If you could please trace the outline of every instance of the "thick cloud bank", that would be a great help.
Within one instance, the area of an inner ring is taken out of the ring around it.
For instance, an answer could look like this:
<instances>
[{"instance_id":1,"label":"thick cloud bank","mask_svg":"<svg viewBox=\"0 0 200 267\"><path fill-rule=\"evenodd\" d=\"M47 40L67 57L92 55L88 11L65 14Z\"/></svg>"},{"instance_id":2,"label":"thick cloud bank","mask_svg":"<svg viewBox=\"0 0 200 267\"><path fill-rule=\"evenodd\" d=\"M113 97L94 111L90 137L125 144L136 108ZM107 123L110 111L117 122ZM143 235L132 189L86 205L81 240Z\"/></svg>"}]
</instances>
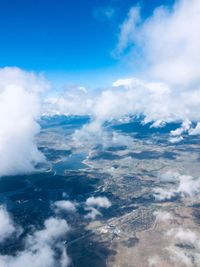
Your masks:
<instances>
[{"instance_id":1,"label":"thick cloud bank","mask_svg":"<svg viewBox=\"0 0 200 267\"><path fill-rule=\"evenodd\" d=\"M35 144L34 139L35 135L39 132L40 128L36 120L37 120L40 114L40 100L39 95L43 90L47 89L49 85L42 77L38 77L32 73L28 73L16 68L5 68L0 70L0 176L17 174L30 172L33 171L36 163L44 160L43 155L38 150Z\"/></svg>"},{"instance_id":2,"label":"thick cloud bank","mask_svg":"<svg viewBox=\"0 0 200 267\"><path fill-rule=\"evenodd\" d=\"M88 91L85 87L79 86L71 86L73 87L66 88L66 90L59 95L50 96L45 99L44 104L44 113L51 114L55 115L53 114L78 115L88 115L92 114L92 111L95 99L95 95Z\"/></svg>"}]
</instances>

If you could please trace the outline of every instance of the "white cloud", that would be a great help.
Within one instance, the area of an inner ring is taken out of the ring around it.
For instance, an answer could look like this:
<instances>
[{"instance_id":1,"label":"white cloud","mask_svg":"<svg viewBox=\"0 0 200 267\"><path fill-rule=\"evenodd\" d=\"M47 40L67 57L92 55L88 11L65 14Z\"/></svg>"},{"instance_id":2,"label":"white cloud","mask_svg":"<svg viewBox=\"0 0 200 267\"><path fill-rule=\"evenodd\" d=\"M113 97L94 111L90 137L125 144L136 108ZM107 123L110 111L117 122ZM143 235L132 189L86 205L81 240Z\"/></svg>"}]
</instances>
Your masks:
<instances>
[{"instance_id":1,"label":"white cloud","mask_svg":"<svg viewBox=\"0 0 200 267\"><path fill-rule=\"evenodd\" d=\"M191 198L198 197L198 196L200 192L200 177L194 177L187 175L182 175L176 172L170 171L160 175L160 180L166 183L166 185L162 187L158 187L154 188L154 196L156 200L165 200L170 199L175 196L180 196L183 198Z\"/></svg>"},{"instance_id":2,"label":"white cloud","mask_svg":"<svg viewBox=\"0 0 200 267\"><path fill-rule=\"evenodd\" d=\"M76 212L76 206L73 202L66 200L59 200L61 201L56 201L53 205L54 208L56 212L63 211L72 212Z\"/></svg>"},{"instance_id":3,"label":"white cloud","mask_svg":"<svg viewBox=\"0 0 200 267\"><path fill-rule=\"evenodd\" d=\"M74 145L81 146L87 142L91 144L96 144L97 142L104 143L109 139L112 139L112 136L105 132L102 126L106 121L119 120L124 117L131 115L139 116L144 114L144 123L152 123L152 127L158 127L162 126L166 123L175 122L182 122L182 126L176 130L172 131L169 137L169 142L176 143L183 140L182 134L198 134L198 121L200 121L200 90L177 90L164 83L156 82L150 82L133 78L129 79L122 79L114 82L112 87L94 94L82 92L78 93L69 92L56 98L55 103L48 102L48 110L54 113L84 115L91 115L92 121L88 124L84 125L81 129L76 131L73 136ZM192 121L197 123L194 129L192 125ZM57 104L61 102L61 107Z\"/></svg>"},{"instance_id":4,"label":"white cloud","mask_svg":"<svg viewBox=\"0 0 200 267\"><path fill-rule=\"evenodd\" d=\"M160 258L158 256L154 256L148 259L148 266L151 267L155 267L159 266Z\"/></svg>"},{"instance_id":5,"label":"white cloud","mask_svg":"<svg viewBox=\"0 0 200 267\"><path fill-rule=\"evenodd\" d=\"M40 128L37 120L40 115L40 101L39 94L41 93L49 87L49 85L42 77L34 75L33 73L28 73L16 68L5 68L0 70L0 144L0 176L5 175L10 175L29 172L33 171L36 163L44 160L43 155L38 150L35 144L34 139L35 135L39 133Z\"/></svg>"},{"instance_id":6,"label":"white cloud","mask_svg":"<svg viewBox=\"0 0 200 267\"><path fill-rule=\"evenodd\" d=\"M86 207L85 210L90 212L86 215L85 214L85 218L92 219L93 220L98 216L102 216L101 212L99 212L96 208L92 207Z\"/></svg>"},{"instance_id":7,"label":"white cloud","mask_svg":"<svg viewBox=\"0 0 200 267\"><path fill-rule=\"evenodd\" d=\"M156 218L156 219L161 222L166 222L171 220L172 219L172 215L168 212L164 211L156 211L152 214L157 217Z\"/></svg>"},{"instance_id":8,"label":"white cloud","mask_svg":"<svg viewBox=\"0 0 200 267\"><path fill-rule=\"evenodd\" d=\"M196 127L195 128L191 128L189 132L190 135L196 135L200 134L200 123L197 123Z\"/></svg>"},{"instance_id":9,"label":"white cloud","mask_svg":"<svg viewBox=\"0 0 200 267\"><path fill-rule=\"evenodd\" d=\"M93 135L99 139L105 138L105 134L102 128L103 122L115 119L120 119L124 116L131 115L139 115L143 114L146 116L145 123L152 121L160 121L159 124L163 121L172 121L177 119L178 115L176 112L172 112L174 103L170 104L170 99L169 95L170 93L168 87L163 84L157 83L150 83L136 79L129 79L125 80L121 80L116 82L112 88L102 91L99 96L94 99L93 107L90 113L93 119L91 123L87 125L83 126L81 130L76 131L74 137L77 142L82 139L87 139L92 140Z\"/></svg>"},{"instance_id":10,"label":"white cloud","mask_svg":"<svg viewBox=\"0 0 200 267\"><path fill-rule=\"evenodd\" d=\"M133 53L139 53L144 64L151 76L171 84L181 85L184 86L192 83L194 85L195 83L200 81L200 72L198 67L200 63L199 47L200 47L199 31L200 19L200 2L197 0L180 0L175 2L174 6L171 8L160 7L155 9L153 15L142 22L140 16L140 7L132 7L127 17L127 18L122 25L117 49L121 52L131 44L132 46Z\"/></svg>"},{"instance_id":11,"label":"white cloud","mask_svg":"<svg viewBox=\"0 0 200 267\"><path fill-rule=\"evenodd\" d=\"M155 188L154 191L154 195L155 199L159 201L168 200L177 195L177 191L175 189L171 188Z\"/></svg>"},{"instance_id":12,"label":"white cloud","mask_svg":"<svg viewBox=\"0 0 200 267\"><path fill-rule=\"evenodd\" d=\"M109 208L111 206L111 202L109 201L107 197L89 197L86 201L86 205L89 206L96 207L105 208Z\"/></svg>"},{"instance_id":13,"label":"white cloud","mask_svg":"<svg viewBox=\"0 0 200 267\"><path fill-rule=\"evenodd\" d=\"M169 142L173 144L181 142L184 138L182 136L179 136L175 137L171 137L169 138Z\"/></svg>"},{"instance_id":14,"label":"white cloud","mask_svg":"<svg viewBox=\"0 0 200 267\"><path fill-rule=\"evenodd\" d=\"M172 170L168 170L167 172L161 174L160 176L160 180L163 182L175 182L179 176L180 174L177 172Z\"/></svg>"},{"instance_id":15,"label":"white cloud","mask_svg":"<svg viewBox=\"0 0 200 267\"><path fill-rule=\"evenodd\" d=\"M190 267L197 266L199 265L200 257L200 240L198 232L199 231L195 232L194 231L187 228L177 227L179 228L173 228L169 230L165 234L169 243L169 245L168 246L164 248L164 253L165 257L155 256L149 259L149 266L160 266L165 263L165 262L167 258L167 264L172 264L169 266L183 266Z\"/></svg>"},{"instance_id":16,"label":"white cloud","mask_svg":"<svg viewBox=\"0 0 200 267\"><path fill-rule=\"evenodd\" d=\"M83 126L82 130L77 130L74 136L76 143L81 143L85 139L92 141L93 140L105 138L105 133L102 128L102 126L105 121L118 120L125 116L134 115L138 116L140 115L144 115L144 123L152 123L153 128L163 126L164 123L177 121L182 122L182 126L176 130L172 131L170 136L169 141L173 143L179 142L183 140L182 133L190 133L192 126L191 121L200 121L200 90L195 92L195 98L192 96L194 92L186 91L185 90L181 91L174 90L166 84L162 83L144 81L134 78L131 79L119 80L114 83L112 87L101 92L99 96L94 98L92 106L87 111L92 117L91 123ZM78 109L79 105L77 101L76 107Z\"/></svg>"},{"instance_id":17,"label":"white cloud","mask_svg":"<svg viewBox=\"0 0 200 267\"><path fill-rule=\"evenodd\" d=\"M85 216L87 218L94 219L98 216L102 216L101 212L97 209L102 208L108 208L112 205L108 198L106 197L90 197L86 200L85 204L86 204L85 210L90 212Z\"/></svg>"},{"instance_id":18,"label":"white cloud","mask_svg":"<svg viewBox=\"0 0 200 267\"><path fill-rule=\"evenodd\" d=\"M184 196L194 197L195 195L197 196L200 192L200 178L195 178L191 176L185 175L180 175L179 178L179 185L177 191L179 193Z\"/></svg>"},{"instance_id":19,"label":"white cloud","mask_svg":"<svg viewBox=\"0 0 200 267\"><path fill-rule=\"evenodd\" d=\"M75 133L74 140L83 139L94 140L95 134L99 140L106 137L101 128L104 122L114 119L119 119L124 116L133 115L145 115L144 122L146 123L151 122L153 127L158 127L167 122L182 121L182 126L178 129L172 132L169 140L172 144L183 140L182 134L199 134L200 108L200 73L199 69L200 61L200 56L199 52L200 44L200 39L198 34L200 23L200 2L197 0L178 0L172 8L159 7L154 10L153 15L144 20L140 17L140 7L132 7L120 29L119 41L116 49L118 53L127 52L131 47L130 60L133 60L132 56L137 54L144 65L139 77L145 77L146 80L133 78L127 79L120 79L114 82L112 87L102 90L96 93L78 88L69 89L60 96L50 98L46 100L47 111L57 113L83 115L89 114L92 118L91 124L85 126L80 130ZM192 120L197 123L195 128L191 125Z\"/></svg>"},{"instance_id":20,"label":"white cloud","mask_svg":"<svg viewBox=\"0 0 200 267\"><path fill-rule=\"evenodd\" d=\"M189 133L189 134L193 131L192 127L192 123L189 119L185 119L185 122L184 120L181 127L176 129L177 130L172 130L170 133L171 137L169 139L170 142L173 143L177 143L183 140L182 134Z\"/></svg>"},{"instance_id":21,"label":"white cloud","mask_svg":"<svg viewBox=\"0 0 200 267\"><path fill-rule=\"evenodd\" d=\"M176 121L183 122L182 127L172 132L169 141L173 143L179 142L183 140L182 133L188 133L193 134L198 133L198 123L195 129L191 128L191 121L200 121L200 72L198 67L200 62L199 50L200 46L200 40L198 37L198 30L200 23L200 5L198 0L180 0L170 9L162 7L156 9L151 17L143 21L140 16L140 7L135 7L131 8L127 17L121 27L117 51L121 52L131 45L134 55L138 53L144 63L145 67L140 75L146 77L147 81L137 79L133 78L129 79L120 79L113 83L113 87L102 91L92 104L90 113L93 118L93 125L102 125L107 120L118 119L125 115L139 115L143 114L145 116L144 123L151 122L154 127L162 126L164 122L169 122ZM88 129L84 128L85 133L95 128L89 126ZM99 126L96 131L99 131Z\"/></svg>"},{"instance_id":22,"label":"white cloud","mask_svg":"<svg viewBox=\"0 0 200 267\"><path fill-rule=\"evenodd\" d=\"M187 132L191 127L191 122L188 120L187 120L183 122L181 127L175 130L171 131L171 135L174 136L179 136L183 133Z\"/></svg>"},{"instance_id":23,"label":"white cloud","mask_svg":"<svg viewBox=\"0 0 200 267\"><path fill-rule=\"evenodd\" d=\"M61 94L47 97L44 102L44 113L55 115L54 114L76 115L90 115L92 111L95 100L95 95L87 90L85 87L81 86L74 86L70 87L70 86Z\"/></svg>"},{"instance_id":24,"label":"white cloud","mask_svg":"<svg viewBox=\"0 0 200 267\"><path fill-rule=\"evenodd\" d=\"M110 20L114 17L115 13L115 8L111 6L98 6L100 7L96 7L93 11L93 14L94 18L95 18L100 21Z\"/></svg>"},{"instance_id":25,"label":"white cloud","mask_svg":"<svg viewBox=\"0 0 200 267\"><path fill-rule=\"evenodd\" d=\"M9 214L5 208L1 205L0 208L0 242L3 242L6 238L11 236L16 230L16 229L12 220Z\"/></svg>"},{"instance_id":26,"label":"white cloud","mask_svg":"<svg viewBox=\"0 0 200 267\"><path fill-rule=\"evenodd\" d=\"M0 255L0 267L20 267L24 266L37 267L43 266L44 267L52 267L57 266L66 267L69 265L70 261L66 253L66 250L64 245L60 240L66 235L69 230L69 227L65 220L54 218L50 218L44 222L44 229L36 231L31 235L26 238L25 245L25 250L18 252L15 256L5 255ZM55 246L60 254L60 258L56 257L54 250Z\"/></svg>"},{"instance_id":27,"label":"white cloud","mask_svg":"<svg viewBox=\"0 0 200 267\"><path fill-rule=\"evenodd\" d=\"M174 231L175 238L180 241L185 243L189 243L194 244L197 242L198 238L196 234L189 229L187 229L179 228L178 230Z\"/></svg>"},{"instance_id":28,"label":"white cloud","mask_svg":"<svg viewBox=\"0 0 200 267\"><path fill-rule=\"evenodd\" d=\"M200 240L198 234L193 231L189 229L185 229L180 227L181 228L174 228L170 230L165 234L171 238L172 238L173 242L180 242L184 245L188 245L194 248L191 250L185 250L172 244L168 247L166 249L169 253L170 258L173 263L178 264L182 264L189 267L192 266L198 266L198 265L200 258Z\"/></svg>"},{"instance_id":29,"label":"white cloud","mask_svg":"<svg viewBox=\"0 0 200 267\"><path fill-rule=\"evenodd\" d=\"M133 37L136 33L137 28L137 24L141 21L140 14L140 8L138 7L132 7L129 12L127 16L127 17L123 23L120 28L120 33L118 43L116 50L116 53L120 53L124 51L123 50L127 48L128 45L132 43L133 39Z\"/></svg>"},{"instance_id":30,"label":"white cloud","mask_svg":"<svg viewBox=\"0 0 200 267\"><path fill-rule=\"evenodd\" d=\"M41 246L41 244L48 244L50 245L57 241L57 240L69 231L69 227L65 220L61 219L53 218L48 218L44 223L44 229L37 231L31 236L27 239L27 243L29 246L29 244L36 248Z\"/></svg>"},{"instance_id":31,"label":"white cloud","mask_svg":"<svg viewBox=\"0 0 200 267\"><path fill-rule=\"evenodd\" d=\"M171 246L165 249L169 252L169 254L170 258L174 265L175 263L175 266L180 266L181 263L181 266L191 267L194 266L192 262L192 258L190 254L188 256L187 252L181 250L181 249L175 247L175 246ZM194 257L193 258L194 260Z\"/></svg>"}]
</instances>

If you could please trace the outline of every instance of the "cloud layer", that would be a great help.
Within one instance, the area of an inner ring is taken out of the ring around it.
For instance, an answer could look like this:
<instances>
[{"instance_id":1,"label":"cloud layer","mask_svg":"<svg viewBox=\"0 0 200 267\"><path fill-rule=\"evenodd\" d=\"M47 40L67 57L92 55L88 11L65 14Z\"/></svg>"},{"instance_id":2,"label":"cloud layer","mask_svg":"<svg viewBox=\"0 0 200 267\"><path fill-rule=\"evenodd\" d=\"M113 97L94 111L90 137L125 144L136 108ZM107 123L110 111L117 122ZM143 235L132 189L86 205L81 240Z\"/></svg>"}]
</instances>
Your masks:
<instances>
[{"instance_id":1,"label":"cloud layer","mask_svg":"<svg viewBox=\"0 0 200 267\"><path fill-rule=\"evenodd\" d=\"M119 39L116 52L127 57L137 65L139 60L140 79L136 78L125 79L114 82L112 87L101 91L98 96L91 97L89 93L85 94L82 98L85 104L83 106L79 97L74 97L65 95L58 101L62 104L62 108L57 106L62 112L80 114L90 114L94 120L88 127L84 127L79 136L101 132L101 125L106 121L120 118L127 115L145 115L144 123L151 122L155 128L167 122L180 121L184 124L178 131L173 132L170 141L173 143L182 141L182 133L195 134L200 134L200 129L199 125L200 117L200 73L199 69L200 61L200 56L199 52L200 44L199 32L200 18L200 2L197 0L179 0L170 8L164 6L155 9L152 16L143 20L141 16L141 7L132 7L120 28ZM196 122L195 126L192 125L191 121ZM73 102L68 103L69 98Z\"/></svg>"},{"instance_id":2,"label":"cloud layer","mask_svg":"<svg viewBox=\"0 0 200 267\"><path fill-rule=\"evenodd\" d=\"M71 88L59 95L46 98L43 103L42 112L46 114L90 115L92 119L90 124L86 125L75 133L73 139L76 144L81 140L93 140L108 139L101 126L106 122L114 119L118 120L125 116L134 115L138 116L144 115L144 123L151 122L153 127L159 127L168 122L178 121L183 123L181 127L171 133L170 142L175 143L183 140L182 134L196 135L200 133L200 72L198 67L200 62L199 50L200 46L199 32L200 18L200 2L196 0L179 0L170 8L160 7L155 10L152 16L144 20L140 16L140 7L132 7L121 26L120 31L117 52L122 53L129 51L129 58L133 61L132 55L137 55L144 63L140 77L145 77L145 80L141 78L120 79L114 82L111 87L94 92L83 87ZM50 86L43 78L16 68L5 68L0 70L0 163L0 176L33 171L36 163L45 159L35 145L34 138L39 132L39 126L37 120L41 114L40 93Z\"/></svg>"}]
</instances>

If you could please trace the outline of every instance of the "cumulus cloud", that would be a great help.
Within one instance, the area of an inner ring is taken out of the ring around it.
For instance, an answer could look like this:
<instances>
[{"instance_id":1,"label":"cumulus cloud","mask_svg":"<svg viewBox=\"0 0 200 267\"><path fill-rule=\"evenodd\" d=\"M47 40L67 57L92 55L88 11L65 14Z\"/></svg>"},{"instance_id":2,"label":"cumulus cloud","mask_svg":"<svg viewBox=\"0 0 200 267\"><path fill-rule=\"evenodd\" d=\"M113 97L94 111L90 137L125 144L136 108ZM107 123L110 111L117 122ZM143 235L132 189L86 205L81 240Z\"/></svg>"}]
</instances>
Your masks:
<instances>
[{"instance_id":1,"label":"cumulus cloud","mask_svg":"<svg viewBox=\"0 0 200 267\"><path fill-rule=\"evenodd\" d=\"M161 222L166 222L171 220L172 218L172 216L169 212L165 211L156 211L152 214L154 214L155 217L156 215L156 219Z\"/></svg>"},{"instance_id":2,"label":"cumulus cloud","mask_svg":"<svg viewBox=\"0 0 200 267\"><path fill-rule=\"evenodd\" d=\"M87 90L85 87L81 86L69 86L60 94L52 96L47 97L44 102L44 108L43 110L45 114L52 115L56 114L75 115L89 115L93 112L92 111L95 100L95 94Z\"/></svg>"},{"instance_id":3,"label":"cumulus cloud","mask_svg":"<svg viewBox=\"0 0 200 267\"><path fill-rule=\"evenodd\" d=\"M106 197L90 197L86 200L85 204L86 204L85 210L90 212L85 216L87 218L94 219L98 216L102 216L101 212L97 209L102 208L108 208L112 205L108 198Z\"/></svg>"},{"instance_id":4,"label":"cumulus cloud","mask_svg":"<svg viewBox=\"0 0 200 267\"><path fill-rule=\"evenodd\" d=\"M174 242L178 242L182 244L183 244L183 248L179 247L178 247L173 244L166 248L169 254L171 261L175 264L182 264L185 266L198 266L198 265L200 258L200 240L198 234L193 231L189 229L185 229L180 227L176 229L174 228L170 230L166 233L166 235L172 238L173 238ZM191 250L184 250L184 245L188 245L189 247L194 248Z\"/></svg>"},{"instance_id":5,"label":"cumulus cloud","mask_svg":"<svg viewBox=\"0 0 200 267\"><path fill-rule=\"evenodd\" d=\"M131 46L133 55L138 54L143 64L143 70L142 74L148 79L161 82L167 85L169 89L171 103L164 103L164 107L168 109L171 105L172 110L179 113L178 117L182 120L188 116L198 120L197 116L198 112L199 98L195 98L199 93L200 72L198 67L200 62L199 50L200 44L200 40L198 35L200 22L200 4L198 0L180 0L175 2L172 8L159 7L154 11L153 15L145 20L141 20L140 15L140 7L132 7L129 13L121 28L117 50L121 52L126 48ZM189 130L183 126L182 131ZM135 59L130 55L131 60ZM144 93L144 98L147 96Z\"/></svg>"},{"instance_id":6,"label":"cumulus cloud","mask_svg":"<svg viewBox=\"0 0 200 267\"><path fill-rule=\"evenodd\" d=\"M181 143L179 142L183 141L184 138L182 136L178 136L176 137L171 137L169 138L169 142L173 144L177 143Z\"/></svg>"},{"instance_id":7,"label":"cumulus cloud","mask_svg":"<svg viewBox=\"0 0 200 267\"><path fill-rule=\"evenodd\" d=\"M121 52L128 46L132 45L132 51L136 53L139 51L141 58L152 77L170 83L184 86L190 84L194 84L200 80L200 74L199 70L200 58L199 54L200 40L198 35L200 22L200 4L198 0L177 0L172 8L162 6L155 9L152 16L143 21L140 19L140 7L132 7L127 17L121 27L117 49Z\"/></svg>"},{"instance_id":8,"label":"cumulus cloud","mask_svg":"<svg viewBox=\"0 0 200 267\"><path fill-rule=\"evenodd\" d=\"M177 191L179 193L181 193L181 195L186 196L193 197L198 195L200 191L200 179L199 177L197 178L191 176L185 175L180 175L179 178L179 185Z\"/></svg>"},{"instance_id":9,"label":"cumulus cloud","mask_svg":"<svg viewBox=\"0 0 200 267\"><path fill-rule=\"evenodd\" d=\"M69 231L69 227L65 220L61 219L53 218L48 218L44 223L44 229L37 231L31 236L28 237L27 242L29 244L36 247L36 248L42 244L52 244Z\"/></svg>"},{"instance_id":10,"label":"cumulus cloud","mask_svg":"<svg viewBox=\"0 0 200 267\"><path fill-rule=\"evenodd\" d=\"M96 144L97 142L104 143L112 141L112 135L104 130L103 126L106 121L119 120L124 117L133 116L144 116L143 123L151 123L152 127L162 127L165 123L176 122L182 122L181 127L171 132L168 140L172 143L176 143L183 140L183 134L198 134L200 117L200 90L176 90L165 83L161 82L150 82L135 78L128 79L121 79L114 82L112 87L99 92L94 95L89 92L78 95L75 93L71 92L68 98L68 93L64 96L59 96L53 105L50 101L48 110L49 110L63 114L91 115L91 122L85 125L74 133L73 138L74 143L76 146L84 144L88 142L91 144ZM57 101L62 101L62 108L57 105Z\"/></svg>"},{"instance_id":11,"label":"cumulus cloud","mask_svg":"<svg viewBox=\"0 0 200 267\"><path fill-rule=\"evenodd\" d=\"M109 201L107 197L89 197L86 201L86 205L89 206L91 206L103 208L109 208L111 206L111 202Z\"/></svg>"},{"instance_id":12,"label":"cumulus cloud","mask_svg":"<svg viewBox=\"0 0 200 267\"><path fill-rule=\"evenodd\" d=\"M73 202L66 200L59 200L61 201L57 201L53 204L53 208L54 208L56 212L63 211L72 212L76 212L76 206Z\"/></svg>"},{"instance_id":13,"label":"cumulus cloud","mask_svg":"<svg viewBox=\"0 0 200 267\"><path fill-rule=\"evenodd\" d=\"M165 253L164 255L168 257L162 257L155 255L156 256L150 258L149 261L149 266L158 266L162 265L163 259L165 263L165 258L167 259L167 263L172 265L169 266L185 266L190 267L199 265L200 255L200 240L199 236L198 231L191 230L188 228L179 227L177 228L173 228L167 231L165 235L167 238L168 242L170 242L168 246L164 248Z\"/></svg>"},{"instance_id":14,"label":"cumulus cloud","mask_svg":"<svg viewBox=\"0 0 200 267\"><path fill-rule=\"evenodd\" d=\"M195 134L199 133L200 96L200 72L198 67L200 62L199 50L200 46L200 41L198 33L200 22L200 4L198 0L178 0L171 8L161 7L155 9L153 15L145 20L141 19L140 12L141 7L132 7L120 28L119 41L116 49L118 53L127 53L127 48L130 53L130 60L134 60L134 57L138 56L143 64L142 72L140 73L140 77L146 77L146 81L133 78L120 80L116 81L110 89L103 91L96 101L93 112L94 120L100 122L117 118L126 114L141 115L145 116L144 122L152 122L154 127L161 126L164 122L179 121L183 122L182 127L171 133L170 142L175 143L183 140L182 134L186 133ZM196 128L192 128L191 120L197 122Z\"/></svg>"},{"instance_id":15,"label":"cumulus cloud","mask_svg":"<svg viewBox=\"0 0 200 267\"><path fill-rule=\"evenodd\" d=\"M161 201L166 200L170 200L171 198L176 196L177 194L177 190L172 188L155 188L154 191L154 196L156 200Z\"/></svg>"},{"instance_id":16,"label":"cumulus cloud","mask_svg":"<svg viewBox=\"0 0 200 267\"><path fill-rule=\"evenodd\" d=\"M175 130L171 131L171 135L174 136L179 136L183 133L187 131L191 128L191 122L189 120L185 120L187 121L184 121L181 127Z\"/></svg>"},{"instance_id":17,"label":"cumulus cloud","mask_svg":"<svg viewBox=\"0 0 200 267\"><path fill-rule=\"evenodd\" d=\"M159 265L160 259L158 256L154 256L148 259L148 266L151 267L155 267Z\"/></svg>"},{"instance_id":18,"label":"cumulus cloud","mask_svg":"<svg viewBox=\"0 0 200 267\"><path fill-rule=\"evenodd\" d=\"M2 204L0 207L0 242L2 242L7 238L11 236L16 230L16 228L9 214Z\"/></svg>"},{"instance_id":19,"label":"cumulus cloud","mask_svg":"<svg viewBox=\"0 0 200 267\"><path fill-rule=\"evenodd\" d=\"M190 253L185 252L180 249L175 247L176 246L171 246L166 249L169 253L170 259L171 260L173 264L177 264L174 266L177 266L181 264L183 266L190 267L194 266L193 264L194 258L193 256L193 260L192 262L192 258L190 254Z\"/></svg>"},{"instance_id":20,"label":"cumulus cloud","mask_svg":"<svg viewBox=\"0 0 200 267\"><path fill-rule=\"evenodd\" d=\"M85 210L89 212L85 217L86 218L94 220L97 216L102 216L102 213L95 208L93 207L86 207Z\"/></svg>"},{"instance_id":21,"label":"cumulus cloud","mask_svg":"<svg viewBox=\"0 0 200 267\"><path fill-rule=\"evenodd\" d=\"M193 244L197 242L198 241L198 237L197 236L194 232L189 229L187 229L179 228L178 230L176 229L173 234L174 234L176 239L180 241L185 243L189 243Z\"/></svg>"},{"instance_id":22,"label":"cumulus cloud","mask_svg":"<svg viewBox=\"0 0 200 267\"><path fill-rule=\"evenodd\" d=\"M45 81L43 77L37 76L35 74L26 72L16 68L5 68L0 70L0 163L0 176L5 175L10 175L30 172L34 170L35 164L41 161L44 161L44 156L39 152L33 138L39 133L40 128L37 120L40 115L40 100L39 96L45 89L49 88L49 84Z\"/></svg>"},{"instance_id":23,"label":"cumulus cloud","mask_svg":"<svg viewBox=\"0 0 200 267\"><path fill-rule=\"evenodd\" d=\"M176 180L179 176L180 174L177 172L172 170L168 170L167 172L161 174L160 176L160 180L163 182L176 182Z\"/></svg>"},{"instance_id":24,"label":"cumulus cloud","mask_svg":"<svg viewBox=\"0 0 200 267\"><path fill-rule=\"evenodd\" d=\"M178 115L176 112L172 112L173 104L174 103L170 103L169 91L168 87L163 84L157 83L150 83L136 79L128 79L116 81L110 89L105 90L101 92L99 96L94 99L93 107L90 113L92 117L92 120L90 124L84 126L81 130L77 130L74 136L76 142L86 139L93 140L93 136L99 140L103 138L104 140L108 137L103 130L102 127L105 121L118 120L125 116L134 115L138 115L145 114L145 123L152 121L157 121L159 125L164 121L171 121L177 119ZM167 102L169 105L165 106Z\"/></svg>"},{"instance_id":25,"label":"cumulus cloud","mask_svg":"<svg viewBox=\"0 0 200 267\"><path fill-rule=\"evenodd\" d=\"M199 135L200 133L200 123L197 123L196 127L194 128L190 128L189 133L191 135Z\"/></svg>"},{"instance_id":26,"label":"cumulus cloud","mask_svg":"<svg viewBox=\"0 0 200 267\"><path fill-rule=\"evenodd\" d=\"M124 116L129 115L139 115L143 114L147 117L145 122L152 121L172 121L180 118L179 112L172 112L171 108L175 107L176 103L171 102L172 97L170 88L163 83L142 81L136 78L129 79L125 79L114 82L112 87L95 93L88 92L78 93L70 91L70 93L67 91L62 95L55 97L54 101L49 101L49 110L56 110L63 114L90 115L92 116L93 120L89 130L92 131L95 129L99 130L99 127L106 121L114 119L119 119ZM58 104L60 101L62 104Z\"/></svg>"},{"instance_id":27,"label":"cumulus cloud","mask_svg":"<svg viewBox=\"0 0 200 267\"><path fill-rule=\"evenodd\" d=\"M105 135L101 128L104 122L130 115L144 116L144 123L152 122L152 127L157 127L162 126L166 123L177 121L182 122L182 126L178 129L171 132L169 140L172 144L183 140L183 134L199 134L200 110L200 72L198 67L200 62L199 50L200 46L200 39L198 34L200 22L200 4L198 0L179 0L170 8L164 6L156 8L151 16L145 19L141 18L141 7L137 6L131 8L126 18L120 28L119 41L116 49L117 53L129 53L130 61L134 60L132 56L140 58L143 65L139 74L140 79L133 77L129 79L120 79L114 82L111 87L94 93L92 91L82 90L79 87L71 89L67 89L62 95L46 99L47 110L64 114L91 115L92 119L91 123L85 126L80 130L76 131L74 138L77 143L79 139L93 140L95 135L100 140L101 138L106 139Z\"/></svg>"},{"instance_id":28,"label":"cumulus cloud","mask_svg":"<svg viewBox=\"0 0 200 267\"><path fill-rule=\"evenodd\" d=\"M88 124L85 124L82 128L75 131L72 137L73 143L75 147L84 146L85 146L86 144L90 146L94 146L99 143L98 142L102 143L107 141L106 140L110 137L108 137L108 133L103 130L101 123L97 121L94 121Z\"/></svg>"},{"instance_id":29,"label":"cumulus cloud","mask_svg":"<svg viewBox=\"0 0 200 267\"><path fill-rule=\"evenodd\" d=\"M154 188L154 196L156 200L167 200L173 198L171 197L179 196L183 198L191 198L198 197L200 190L200 178L187 175L182 175L176 172L170 171L160 175L160 180L166 183L163 187L158 187Z\"/></svg>"},{"instance_id":30,"label":"cumulus cloud","mask_svg":"<svg viewBox=\"0 0 200 267\"><path fill-rule=\"evenodd\" d=\"M172 143L177 143L183 140L182 134L184 134L189 133L187 134L192 135L192 132L195 132L198 127L198 122L195 128L192 128L192 123L189 119L185 119L185 122L184 120L181 127L176 129L177 130L173 130L170 132L171 136L169 140ZM191 119L192 121L192 118Z\"/></svg>"},{"instance_id":31,"label":"cumulus cloud","mask_svg":"<svg viewBox=\"0 0 200 267\"><path fill-rule=\"evenodd\" d=\"M31 235L28 236L25 241L25 250L18 252L15 256L7 255L0 255L0 266L5 267L20 267L25 266L36 267L40 267L41 265L45 267L54 267L52 266L67 267L70 262L68 255L67 257L65 246L61 240L66 235L69 230L69 227L65 220L54 218L48 218L44 223L44 229L36 231ZM57 249L57 253L55 253L55 248Z\"/></svg>"}]
</instances>

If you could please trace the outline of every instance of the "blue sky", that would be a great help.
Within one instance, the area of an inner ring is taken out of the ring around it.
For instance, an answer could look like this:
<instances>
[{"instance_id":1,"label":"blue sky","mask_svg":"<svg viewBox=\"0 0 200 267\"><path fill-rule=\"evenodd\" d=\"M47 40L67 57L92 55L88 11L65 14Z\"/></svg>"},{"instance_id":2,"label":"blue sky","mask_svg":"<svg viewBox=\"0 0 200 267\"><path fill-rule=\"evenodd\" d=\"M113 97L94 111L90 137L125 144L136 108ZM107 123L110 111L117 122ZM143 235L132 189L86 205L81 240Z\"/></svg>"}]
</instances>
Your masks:
<instances>
[{"instance_id":1,"label":"blue sky","mask_svg":"<svg viewBox=\"0 0 200 267\"><path fill-rule=\"evenodd\" d=\"M112 52L116 45L120 25L124 20L130 8L138 3L143 6L143 16L144 18L150 15L156 6L163 5L169 5L174 1L170 0L144 0L142 1L132 0L53 0L8 0L4 1L0 1L0 67L9 66L16 66L28 70L43 72L51 79L58 83L62 83L66 81L70 83L80 83L97 87L110 82L120 76L126 76L131 73L131 69L119 60L112 56Z\"/></svg>"}]
</instances>

